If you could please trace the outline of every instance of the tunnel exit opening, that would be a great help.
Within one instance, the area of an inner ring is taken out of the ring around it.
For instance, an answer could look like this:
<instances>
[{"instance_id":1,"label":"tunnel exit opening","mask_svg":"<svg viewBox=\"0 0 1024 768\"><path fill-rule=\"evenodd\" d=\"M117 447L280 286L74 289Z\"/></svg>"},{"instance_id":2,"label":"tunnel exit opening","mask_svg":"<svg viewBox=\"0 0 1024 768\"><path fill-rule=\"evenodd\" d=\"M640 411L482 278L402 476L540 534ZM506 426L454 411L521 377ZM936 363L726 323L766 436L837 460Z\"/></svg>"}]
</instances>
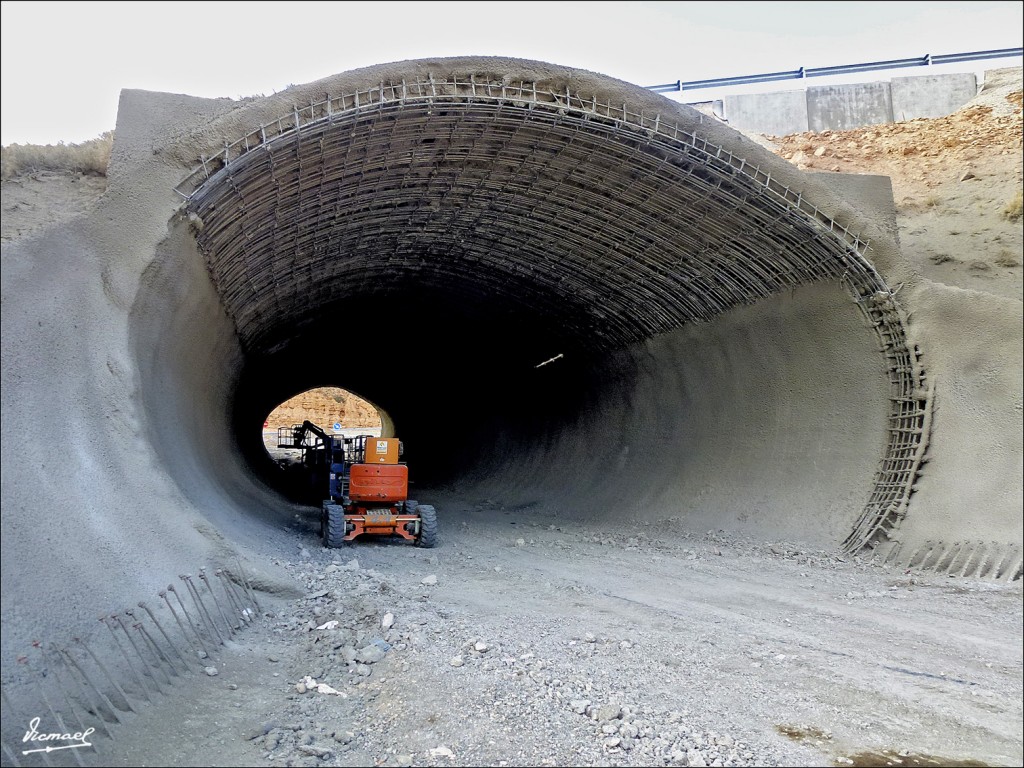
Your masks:
<instances>
[{"instance_id":1,"label":"tunnel exit opening","mask_svg":"<svg viewBox=\"0 0 1024 768\"><path fill-rule=\"evenodd\" d=\"M348 390L333 386L313 387L299 393L278 404L265 418L262 429L263 447L278 471L270 476L273 485L296 501L318 502L317 494L313 492L319 479L310 475L309 460L320 443L332 436L353 437L376 437L381 435L390 420L376 405Z\"/></svg>"},{"instance_id":2,"label":"tunnel exit opening","mask_svg":"<svg viewBox=\"0 0 1024 768\"><path fill-rule=\"evenodd\" d=\"M274 432L281 427L291 427L308 420L325 429L341 433L354 430L363 433L379 435L383 424L379 408L368 401L349 391L339 387L326 386L309 389L293 396L277 405L267 416L263 424L264 433Z\"/></svg>"}]
</instances>

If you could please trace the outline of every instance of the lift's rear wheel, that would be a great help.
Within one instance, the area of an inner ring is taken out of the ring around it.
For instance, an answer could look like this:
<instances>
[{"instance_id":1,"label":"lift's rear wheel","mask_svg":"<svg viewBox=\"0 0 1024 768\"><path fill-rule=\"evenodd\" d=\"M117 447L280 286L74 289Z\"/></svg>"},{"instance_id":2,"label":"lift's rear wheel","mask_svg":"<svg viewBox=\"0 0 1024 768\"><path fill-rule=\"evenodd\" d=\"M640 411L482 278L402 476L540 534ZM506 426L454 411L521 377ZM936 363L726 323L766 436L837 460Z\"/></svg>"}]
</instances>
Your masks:
<instances>
[{"instance_id":1,"label":"lift's rear wheel","mask_svg":"<svg viewBox=\"0 0 1024 768\"><path fill-rule=\"evenodd\" d=\"M329 548L335 548L343 546L346 533L345 509L339 505L329 504L324 507L322 523L324 545Z\"/></svg>"},{"instance_id":2,"label":"lift's rear wheel","mask_svg":"<svg viewBox=\"0 0 1024 768\"><path fill-rule=\"evenodd\" d=\"M412 500L406 500L404 503L404 514L411 515L416 513L416 509L418 505L418 501Z\"/></svg>"},{"instance_id":3,"label":"lift's rear wheel","mask_svg":"<svg viewBox=\"0 0 1024 768\"><path fill-rule=\"evenodd\" d=\"M437 536L437 527L436 512L434 507L430 505L417 505L416 511L420 518L420 531L415 541L416 546L427 548L435 547Z\"/></svg>"}]
</instances>

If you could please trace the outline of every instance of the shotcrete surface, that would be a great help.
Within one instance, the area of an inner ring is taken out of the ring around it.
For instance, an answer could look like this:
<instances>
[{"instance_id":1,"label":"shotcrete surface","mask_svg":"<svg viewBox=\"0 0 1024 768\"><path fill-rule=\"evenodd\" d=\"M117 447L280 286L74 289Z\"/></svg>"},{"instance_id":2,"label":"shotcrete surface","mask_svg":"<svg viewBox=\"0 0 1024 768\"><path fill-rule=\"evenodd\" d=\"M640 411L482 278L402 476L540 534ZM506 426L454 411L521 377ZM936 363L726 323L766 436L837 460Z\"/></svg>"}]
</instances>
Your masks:
<instances>
[{"instance_id":1,"label":"shotcrete surface","mask_svg":"<svg viewBox=\"0 0 1024 768\"><path fill-rule=\"evenodd\" d=\"M33 711L43 670L31 643L81 637L101 648L97 616L133 605L199 568L244 563L268 611L212 656L224 676L194 675L127 724L89 760L122 764L567 764L711 763L800 765L890 749L1001 765L1021 762L1021 584L954 580L838 556L838 545L864 507L885 446L890 385L878 337L846 289L833 279L799 285L713 318L610 348L566 331L572 313L513 313L508 302L455 301L442 290L398 310L407 338L393 350L361 350L363 366L329 353L335 330L261 321L288 343L276 350L246 348L174 189L203 155L304 103L384 80L446 72L564 87L658 112L676 109L654 94L581 70L516 60L471 58L384 64L242 103L124 90L106 192L78 215L45 225L19 224L9 196L40 191L36 180L4 185L2 404L3 685L23 710ZM923 251L904 259L898 240L934 213L935 205L900 205L895 219L877 199L805 173L749 138L681 106L677 118L712 142L754 162L872 243L869 255L904 304L910 340L919 345L936 397L927 461L899 534L911 545L934 539L1021 540L1021 381L1020 224L997 242L972 239L973 273L962 280ZM318 547L315 510L288 500L259 432L272 406L312 386L340 385L371 399L407 441L416 495L439 506L445 538L435 554L381 543L336 553ZM986 212L1020 188L1018 164L976 164L971 188L951 179L963 209L970 189L986 192ZM385 661L358 673L341 651L382 638L390 648ZM326 700L297 692L295 684L309 673L351 694ZM967 269L969 248L956 245L954 265ZM341 635L315 629L336 614ZM609 717L588 714L606 703L620 708ZM391 632L380 627L386 611L399 617ZM564 347L563 359L535 368Z\"/></svg>"}]
</instances>

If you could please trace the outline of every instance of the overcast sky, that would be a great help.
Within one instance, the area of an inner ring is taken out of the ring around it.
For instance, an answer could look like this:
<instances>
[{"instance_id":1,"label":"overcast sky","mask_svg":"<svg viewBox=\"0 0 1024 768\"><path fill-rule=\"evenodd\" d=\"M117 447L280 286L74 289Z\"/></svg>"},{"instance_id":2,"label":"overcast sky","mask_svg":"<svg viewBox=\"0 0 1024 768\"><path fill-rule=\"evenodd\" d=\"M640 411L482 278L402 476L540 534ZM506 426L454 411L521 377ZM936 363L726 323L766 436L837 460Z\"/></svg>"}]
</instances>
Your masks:
<instances>
[{"instance_id":1,"label":"overcast sky","mask_svg":"<svg viewBox=\"0 0 1024 768\"><path fill-rule=\"evenodd\" d=\"M124 88L235 98L270 93L358 67L406 59L463 55L503 55L541 60L595 71L642 85L939 54L1019 47L1024 36L1024 2L633 2L233 2L54 2L6 0L2 3L1 144L81 142L114 128L119 92ZM955 69L906 69L867 77L874 80ZM958 66L957 72L1021 64L1020 59ZM704 100L721 94L703 91L685 95L684 101ZM758 89L782 90L800 86L791 82Z\"/></svg>"}]
</instances>

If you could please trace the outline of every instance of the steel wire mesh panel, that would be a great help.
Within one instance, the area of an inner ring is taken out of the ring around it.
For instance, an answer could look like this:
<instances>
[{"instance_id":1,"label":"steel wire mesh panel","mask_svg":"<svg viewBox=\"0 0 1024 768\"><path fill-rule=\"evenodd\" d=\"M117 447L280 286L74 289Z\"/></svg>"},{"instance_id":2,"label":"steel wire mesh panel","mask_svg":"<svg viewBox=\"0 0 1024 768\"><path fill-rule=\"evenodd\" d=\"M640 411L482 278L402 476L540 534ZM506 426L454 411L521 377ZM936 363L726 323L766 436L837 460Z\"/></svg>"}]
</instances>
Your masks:
<instances>
[{"instance_id":1,"label":"steel wire mesh panel","mask_svg":"<svg viewBox=\"0 0 1024 768\"><path fill-rule=\"evenodd\" d=\"M888 442L863 513L843 546L851 552L887 540L903 518L927 444L932 390L920 361L920 350L909 346L895 295L865 257L868 245L764 170L658 115L521 82L426 78L376 86L302 106L228 144L216 157L205 158L178 187L198 223L197 240L244 346L251 351L274 349L281 331L315 321L319 308L335 306L352 297L387 297L406 284L452 296L477 295L548 316L585 345L605 352L693 322L707 322L726 310L814 281L842 279L878 335L891 380Z\"/></svg>"}]
</instances>

